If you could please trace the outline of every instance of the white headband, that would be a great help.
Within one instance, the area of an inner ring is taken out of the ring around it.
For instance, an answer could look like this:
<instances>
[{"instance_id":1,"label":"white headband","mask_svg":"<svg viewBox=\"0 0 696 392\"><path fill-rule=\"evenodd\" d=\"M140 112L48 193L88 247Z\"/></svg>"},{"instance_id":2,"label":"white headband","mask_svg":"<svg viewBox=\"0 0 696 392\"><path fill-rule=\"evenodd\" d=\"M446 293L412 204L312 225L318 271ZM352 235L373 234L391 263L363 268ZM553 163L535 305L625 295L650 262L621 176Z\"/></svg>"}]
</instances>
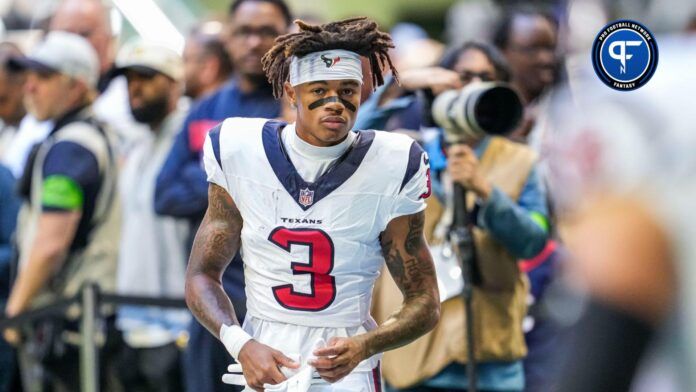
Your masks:
<instances>
[{"instance_id":1,"label":"white headband","mask_svg":"<svg viewBox=\"0 0 696 392\"><path fill-rule=\"evenodd\" d=\"M293 87L308 82L323 80L341 80L346 79L355 80L362 85L362 72L360 55L350 51L337 49L311 53L299 58L295 56L291 60L289 72L289 79L290 83Z\"/></svg>"}]
</instances>

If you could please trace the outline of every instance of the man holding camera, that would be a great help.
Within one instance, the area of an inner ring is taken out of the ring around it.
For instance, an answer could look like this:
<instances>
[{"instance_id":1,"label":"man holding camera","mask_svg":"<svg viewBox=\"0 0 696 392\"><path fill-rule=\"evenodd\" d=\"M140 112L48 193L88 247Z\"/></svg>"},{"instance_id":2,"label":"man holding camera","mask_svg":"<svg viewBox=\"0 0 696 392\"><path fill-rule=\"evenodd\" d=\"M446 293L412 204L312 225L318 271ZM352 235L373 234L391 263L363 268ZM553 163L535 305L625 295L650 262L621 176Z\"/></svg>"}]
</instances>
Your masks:
<instances>
[{"instance_id":1,"label":"man holding camera","mask_svg":"<svg viewBox=\"0 0 696 392\"><path fill-rule=\"evenodd\" d=\"M426 212L426 219L439 221L431 237L433 246L444 243L451 220L452 205L465 200L452 200L452 184L458 184L467 190L466 203L473 223L472 232L476 256L473 294L472 298L474 350L479 391L520 391L524 389L522 359L526 353L522 324L525 315L528 284L526 277L518 268L517 259L533 257L544 248L547 237L546 203L535 173L536 155L528 148L499 136L493 136L460 124L448 125L450 133L457 135L458 142L447 149L447 169L439 177L445 195L441 201L446 211L441 216L431 204ZM410 391L465 390L468 383L465 366L468 361L466 339L467 334L464 303L460 295L444 295L441 321L433 331L410 345L385 355L383 367L384 375L392 386ZM456 60L451 62L463 84L470 88L483 87L481 75L489 75L500 81L501 76L498 53L488 45L468 44L457 51ZM393 290L393 283L384 280L375 301L375 316L379 322L394 309L398 296ZM467 117L467 122L479 120Z\"/></svg>"}]
</instances>

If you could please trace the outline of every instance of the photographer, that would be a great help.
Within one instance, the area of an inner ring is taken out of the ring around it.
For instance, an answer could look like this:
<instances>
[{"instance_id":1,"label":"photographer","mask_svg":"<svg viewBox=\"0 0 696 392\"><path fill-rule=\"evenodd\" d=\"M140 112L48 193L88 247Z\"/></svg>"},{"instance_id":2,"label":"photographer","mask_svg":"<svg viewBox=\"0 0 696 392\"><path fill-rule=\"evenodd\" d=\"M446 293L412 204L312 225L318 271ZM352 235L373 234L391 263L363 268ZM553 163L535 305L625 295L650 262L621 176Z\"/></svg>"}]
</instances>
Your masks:
<instances>
[{"instance_id":1,"label":"photographer","mask_svg":"<svg viewBox=\"0 0 696 392\"><path fill-rule=\"evenodd\" d=\"M446 207L441 219L432 207L429 219L439 221L431 237L433 246L444 245L451 218L452 202L452 184L456 183L468 190L467 205L474 224L472 231L476 253L475 276L472 300L476 367L479 391L522 391L524 387L522 359L526 354L522 325L526 310L528 283L525 275L518 269L517 260L534 256L543 249L547 239L546 203L534 169L536 156L530 149L499 136L493 136L470 131L461 132L460 143L449 146L447 153L447 168L439 177L445 191L441 201ZM383 372L390 385L406 391L466 390L467 382L466 370L467 354L464 304L460 295L451 295L442 304L442 319L432 332L406 347L387 353L384 358ZM475 89L481 81L501 81L508 77L507 68L499 53L489 45L468 43L449 54L442 62L459 75L459 83ZM380 292L376 297L374 314L378 322L393 309L399 299L390 282L382 281ZM438 85L457 85L455 81L442 83L453 74L438 68L436 73L427 74L423 69L420 85L429 84L434 93L441 95ZM404 85L412 89L415 85L404 74ZM443 91L460 96L464 93Z\"/></svg>"}]
</instances>

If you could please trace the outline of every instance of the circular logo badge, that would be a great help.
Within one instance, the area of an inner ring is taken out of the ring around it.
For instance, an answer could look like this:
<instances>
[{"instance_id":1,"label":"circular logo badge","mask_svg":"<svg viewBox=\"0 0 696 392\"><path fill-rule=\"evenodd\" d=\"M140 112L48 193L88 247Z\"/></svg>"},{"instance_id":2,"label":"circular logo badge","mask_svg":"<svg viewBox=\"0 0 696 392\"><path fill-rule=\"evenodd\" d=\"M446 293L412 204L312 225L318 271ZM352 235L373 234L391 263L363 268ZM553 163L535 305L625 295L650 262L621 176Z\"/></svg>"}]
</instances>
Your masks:
<instances>
[{"instance_id":1,"label":"circular logo badge","mask_svg":"<svg viewBox=\"0 0 696 392\"><path fill-rule=\"evenodd\" d=\"M639 88L648 82L655 72L658 61L658 51L657 44L652 33L640 23L630 20L617 20L607 25L600 31L595 39L592 50L592 59L595 72L606 85L616 90L627 91Z\"/></svg>"}]
</instances>

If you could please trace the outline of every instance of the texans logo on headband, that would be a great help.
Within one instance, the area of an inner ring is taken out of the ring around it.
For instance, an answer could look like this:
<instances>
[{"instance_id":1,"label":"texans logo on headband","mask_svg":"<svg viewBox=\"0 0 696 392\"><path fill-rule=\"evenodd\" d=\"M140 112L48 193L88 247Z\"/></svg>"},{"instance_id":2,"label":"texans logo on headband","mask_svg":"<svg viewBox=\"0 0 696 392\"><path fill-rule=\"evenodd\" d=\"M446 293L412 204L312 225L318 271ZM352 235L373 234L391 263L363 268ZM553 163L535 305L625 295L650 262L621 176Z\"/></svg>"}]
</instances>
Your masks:
<instances>
[{"instance_id":1,"label":"texans logo on headband","mask_svg":"<svg viewBox=\"0 0 696 392\"><path fill-rule=\"evenodd\" d=\"M289 82L293 87L304 83L315 81L344 80L343 79L355 80L362 85L362 72L361 57L357 53L340 49L334 49L330 50L310 53L300 57L293 56L290 64L289 73Z\"/></svg>"},{"instance_id":2,"label":"texans logo on headband","mask_svg":"<svg viewBox=\"0 0 696 392\"><path fill-rule=\"evenodd\" d=\"M320 57L321 59L325 64L327 68L329 68L337 63L342 59L338 56L333 59L329 58L324 55L321 55Z\"/></svg>"}]
</instances>

